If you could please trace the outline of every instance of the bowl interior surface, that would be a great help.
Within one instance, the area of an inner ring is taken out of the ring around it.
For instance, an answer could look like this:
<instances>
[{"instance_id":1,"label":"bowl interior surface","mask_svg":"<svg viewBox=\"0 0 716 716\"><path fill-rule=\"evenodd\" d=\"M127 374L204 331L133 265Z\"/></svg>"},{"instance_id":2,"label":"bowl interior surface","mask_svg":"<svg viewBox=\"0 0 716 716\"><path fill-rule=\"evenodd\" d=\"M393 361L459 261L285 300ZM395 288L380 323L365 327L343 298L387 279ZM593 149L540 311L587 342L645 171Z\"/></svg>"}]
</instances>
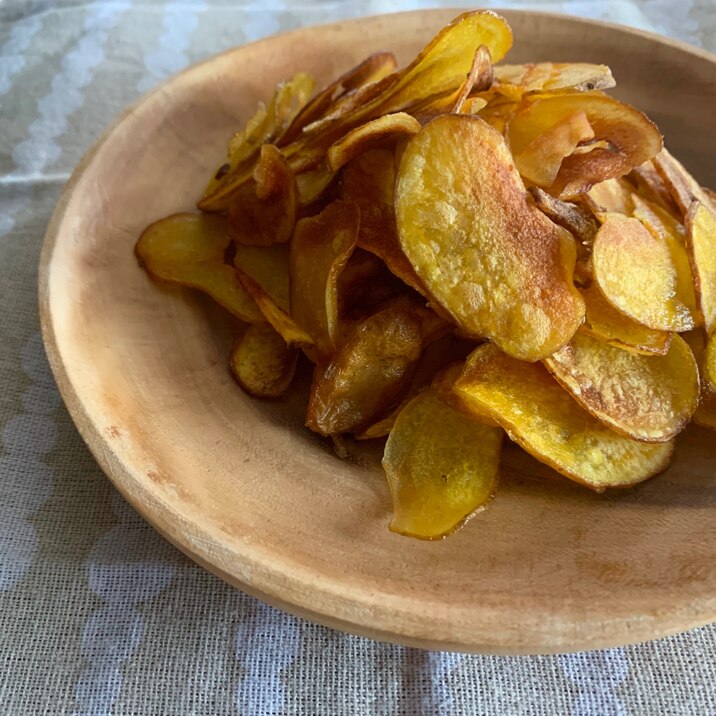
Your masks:
<instances>
[{"instance_id":1,"label":"bowl interior surface","mask_svg":"<svg viewBox=\"0 0 716 716\"><path fill-rule=\"evenodd\" d=\"M108 475L138 510L183 551L224 578L267 601L326 624L375 637L430 647L505 653L561 651L631 642L687 628L716 618L716 495L710 434L693 427L679 438L674 462L666 473L630 490L597 495L564 479L509 444L504 451L501 488L491 506L450 539L433 543L404 538L387 531L391 502L379 462L381 446L360 445L350 460L337 460L328 444L302 427L309 375L303 375L285 403L252 401L232 382L226 359L238 328L231 318L192 291L156 286L138 266L132 248L145 225L175 211L191 210L213 168L223 159L226 141L279 81L302 69L315 75L320 86L374 50L392 49L404 64L456 11L436 10L365 19L295 32L233 50L179 75L128 111L83 161L64 194L48 232L41 270L41 307L48 352L61 389L79 429ZM716 185L716 148L712 122L716 96L716 63L708 55L631 31L566 18L527 12L508 12L516 39L509 61L569 60L608 63L619 83L615 94L646 111L658 124L670 148L705 184Z\"/></svg>"}]
</instances>

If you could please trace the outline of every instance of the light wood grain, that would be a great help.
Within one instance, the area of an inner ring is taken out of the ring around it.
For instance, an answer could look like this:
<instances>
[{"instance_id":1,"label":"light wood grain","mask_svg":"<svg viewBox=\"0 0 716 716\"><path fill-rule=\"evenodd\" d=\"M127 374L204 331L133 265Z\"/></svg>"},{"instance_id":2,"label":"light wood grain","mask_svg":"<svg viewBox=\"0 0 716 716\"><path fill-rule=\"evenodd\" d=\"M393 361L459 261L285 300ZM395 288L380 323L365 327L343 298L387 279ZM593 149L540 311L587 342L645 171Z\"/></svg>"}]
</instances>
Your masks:
<instances>
[{"instance_id":1,"label":"light wood grain","mask_svg":"<svg viewBox=\"0 0 716 716\"><path fill-rule=\"evenodd\" d=\"M236 329L231 320L194 293L156 287L138 267L131 249L142 228L155 218L192 207L209 173L223 155L226 138L278 81L301 69L325 82L371 51L392 48L404 63L455 11L437 10L365 19L298 31L233 50L177 76L120 117L79 165L64 193L49 227L41 263L40 298L44 338L58 384L75 422L103 469L129 501L175 545L224 579L273 604L331 626L382 639L435 648L498 653L552 652L633 642L685 629L716 618L716 493L713 436L693 427L679 439L675 462L667 473L631 490L598 496L563 479L511 446L505 452L501 490L489 509L445 542L419 542L388 532L390 500L375 450L341 463L324 443L302 427L306 380L286 404L252 401L232 383L226 359ZM647 111L659 124L671 149L704 181L716 186L713 108L716 102L716 60L707 54L634 31L544 14L509 12L516 43L509 60L577 60L609 63L619 83L617 94Z\"/></svg>"}]
</instances>

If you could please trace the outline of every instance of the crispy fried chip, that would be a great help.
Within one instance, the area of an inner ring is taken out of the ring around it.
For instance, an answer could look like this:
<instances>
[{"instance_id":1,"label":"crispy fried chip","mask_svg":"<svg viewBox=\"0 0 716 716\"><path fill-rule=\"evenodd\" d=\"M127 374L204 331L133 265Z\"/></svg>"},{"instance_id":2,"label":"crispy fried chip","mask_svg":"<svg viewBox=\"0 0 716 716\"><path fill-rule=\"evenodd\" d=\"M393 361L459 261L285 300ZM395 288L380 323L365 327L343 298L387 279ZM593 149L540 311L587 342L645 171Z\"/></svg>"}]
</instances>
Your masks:
<instances>
[{"instance_id":1,"label":"crispy fried chip","mask_svg":"<svg viewBox=\"0 0 716 716\"><path fill-rule=\"evenodd\" d=\"M709 392L716 393L716 334L711 334L708 339L705 352L703 359L703 376L705 385Z\"/></svg>"},{"instance_id":2,"label":"crispy fried chip","mask_svg":"<svg viewBox=\"0 0 716 716\"><path fill-rule=\"evenodd\" d=\"M656 170L653 161L650 160L639 166L633 169L627 177L636 187L638 195L653 202L658 204L676 217L680 214L679 209L664 181Z\"/></svg>"},{"instance_id":3,"label":"crispy fried chip","mask_svg":"<svg viewBox=\"0 0 716 716\"><path fill-rule=\"evenodd\" d=\"M345 432L359 432L376 418L383 415L393 407L407 387L421 352L422 338L420 317L411 309L392 307L379 312L359 324L327 366L316 366L307 412L306 425L313 430L324 435Z\"/></svg>"},{"instance_id":4,"label":"crispy fried chip","mask_svg":"<svg viewBox=\"0 0 716 716\"><path fill-rule=\"evenodd\" d=\"M230 358L230 367L234 376L241 387L252 396L260 398L277 398L284 394L289 387L294 377L298 355L298 351L287 346L282 337L270 326L262 325L260 326L249 326L242 336L233 347Z\"/></svg>"},{"instance_id":5,"label":"crispy fried chip","mask_svg":"<svg viewBox=\"0 0 716 716\"><path fill-rule=\"evenodd\" d=\"M240 283L235 270L224 264L224 253L230 242L225 217L181 213L167 217L148 226L141 235L135 247L135 253L151 275L159 279L176 283L203 291L241 320L251 323L261 323L266 321L251 297Z\"/></svg>"},{"instance_id":6,"label":"crispy fried chip","mask_svg":"<svg viewBox=\"0 0 716 716\"><path fill-rule=\"evenodd\" d=\"M356 245L360 222L360 212L356 204L336 200L317 216L301 220L297 225L291 244L290 255L290 305L292 318L311 335L320 354L328 357L333 353L337 332L338 306L338 279Z\"/></svg>"},{"instance_id":7,"label":"crispy fried chip","mask_svg":"<svg viewBox=\"0 0 716 716\"><path fill-rule=\"evenodd\" d=\"M497 421L513 440L538 459L568 477L597 491L610 487L625 487L642 481L666 468L673 450L673 442L651 444L635 441L617 434L581 408L540 363L527 363L509 357L491 343L477 348L469 358L464 372L454 388L466 407L470 407L477 416L486 415Z\"/></svg>"},{"instance_id":8,"label":"crispy fried chip","mask_svg":"<svg viewBox=\"0 0 716 716\"><path fill-rule=\"evenodd\" d=\"M420 130L420 124L412 115L402 112L388 114L365 123L349 132L329 148L327 155L328 166L331 171L335 172L356 157L371 149L376 149L394 143L400 136L411 135Z\"/></svg>"},{"instance_id":9,"label":"crispy fried chip","mask_svg":"<svg viewBox=\"0 0 716 716\"><path fill-rule=\"evenodd\" d=\"M624 178L614 178L596 184L586 193L586 199L595 212L616 212L630 217L634 210L634 193L633 188Z\"/></svg>"},{"instance_id":10,"label":"crispy fried chip","mask_svg":"<svg viewBox=\"0 0 716 716\"><path fill-rule=\"evenodd\" d=\"M396 211L401 247L436 304L469 336L491 338L512 355L527 360L541 360L569 341L584 317L584 304L572 281L576 252L572 237L526 200L526 193L501 135L479 119L460 115L446 115L431 122L411 139L401 161L396 192ZM480 157L480 161L465 161L466 156Z\"/></svg>"},{"instance_id":11,"label":"crispy fried chip","mask_svg":"<svg viewBox=\"0 0 716 716\"><path fill-rule=\"evenodd\" d=\"M395 166L392 153L386 150L372 150L358 157L345 168L343 175L343 196L345 200L354 202L360 207L361 223L358 239L358 245L381 258L392 273L408 285L424 294L425 288L402 250L398 239L394 205Z\"/></svg>"},{"instance_id":12,"label":"crispy fried chip","mask_svg":"<svg viewBox=\"0 0 716 716\"><path fill-rule=\"evenodd\" d=\"M500 85L500 91L507 93L511 91L518 97L523 93L536 91L553 92L568 90L582 91L601 90L613 87L616 85L609 66L584 63L558 63L544 62L513 65L507 64L499 65L494 68L495 79Z\"/></svg>"},{"instance_id":13,"label":"crispy fried chip","mask_svg":"<svg viewBox=\"0 0 716 716\"><path fill-rule=\"evenodd\" d=\"M616 346L648 355L665 355L669 350L673 334L665 331L654 330L634 321L613 307L604 297L596 285L593 284L581 291L586 305L585 323L581 330Z\"/></svg>"},{"instance_id":14,"label":"crispy fried chip","mask_svg":"<svg viewBox=\"0 0 716 716\"><path fill-rule=\"evenodd\" d=\"M274 145L266 144L261 147L260 157L254 172L254 182L243 185L236 191L229 209L228 220L230 238L240 244L265 246L289 241L296 221L297 193L296 180L290 167L280 151Z\"/></svg>"},{"instance_id":15,"label":"crispy fried chip","mask_svg":"<svg viewBox=\"0 0 716 716\"><path fill-rule=\"evenodd\" d=\"M683 244L685 240L685 228L677 218L659 204L634 193L632 196L633 216L641 221L651 233L671 243Z\"/></svg>"},{"instance_id":16,"label":"crispy fried chip","mask_svg":"<svg viewBox=\"0 0 716 716\"><path fill-rule=\"evenodd\" d=\"M695 200L686 215L686 229L687 245L698 302L699 311L707 334L711 335L716 327L716 214L707 206Z\"/></svg>"},{"instance_id":17,"label":"crispy fried chip","mask_svg":"<svg viewBox=\"0 0 716 716\"><path fill-rule=\"evenodd\" d=\"M680 210L683 216L686 215L693 201L697 200L708 207L716 213L716 205L709 194L702 188L694 178L678 160L673 157L667 149L663 148L661 152L653 159L653 164Z\"/></svg>"},{"instance_id":18,"label":"crispy fried chip","mask_svg":"<svg viewBox=\"0 0 716 716\"><path fill-rule=\"evenodd\" d=\"M295 176L297 187L299 205L303 208L316 202L322 198L332 184L336 176L327 166L320 166L314 169L303 172Z\"/></svg>"},{"instance_id":19,"label":"crispy fried chip","mask_svg":"<svg viewBox=\"0 0 716 716\"><path fill-rule=\"evenodd\" d=\"M652 234L638 219L625 217L616 213L607 213L595 239L592 255L594 278L603 295L615 308L639 323L658 330L683 332L694 327L695 302L691 275L684 246Z\"/></svg>"},{"instance_id":20,"label":"crispy fried chip","mask_svg":"<svg viewBox=\"0 0 716 716\"><path fill-rule=\"evenodd\" d=\"M585 92L548 95L531 95L523 99L518 110L509 122L508 135L512 150L517 153L550 127L576 112L584 112L597 140L608 142L608 146L597 146L587 153L575 153L563 160L555 181L549 188L550 193L561 198L568 198L588 191L594 184L626 174L635 167L654 157L662 148L662 138L657 128L644 114L633 107L618 100L600 93Z\"/></svg>"},{"instance_id":21,"label":"crispy fried chip","mask_svg":"<svg viewBox=\"0 0 716 716\"><path fill-rule=\"evenodd\" d=\"M502 430L470 419L442 401L433 390L428 390L409 402L401 411L386 443L383 461L393 502L394 515L390 525L392 531L425 539L438 539L454 531L493 496L497 483Z\"/></svg>"},{"instance_id":22,"label":"crispy fried chip","mask_svg":"<svg viewBox=\"0 0 716 716\"><path fill-rule=\"evenodd\" d=\"M640 355L611 345L578 330L571 342L543 362L561 385L591 414L620 434L645 442L665 442L676 436L685 427L697 406L699 395L699 376L696 362L689 346L679 336L675 336L666 355L658 356Z\"/></svg>"}]
</instances>

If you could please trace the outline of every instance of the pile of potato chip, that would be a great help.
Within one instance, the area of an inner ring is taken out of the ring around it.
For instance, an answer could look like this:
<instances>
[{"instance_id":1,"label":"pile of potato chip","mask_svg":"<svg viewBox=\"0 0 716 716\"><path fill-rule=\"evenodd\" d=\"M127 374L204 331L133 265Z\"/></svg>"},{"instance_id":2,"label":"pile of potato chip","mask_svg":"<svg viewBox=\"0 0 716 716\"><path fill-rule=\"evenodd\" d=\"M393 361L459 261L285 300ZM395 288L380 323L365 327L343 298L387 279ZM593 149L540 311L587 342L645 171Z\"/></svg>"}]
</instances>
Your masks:
<instances>
[{"instance_id":1,"label":"pile of potato chip","mask_svg":"<svg viewBox=\"0 0 716 716\"><path fill-rule=\"evenodd\" d=\"M495 493L503 434L558 472L595 490L633 485L667 468L676 436L691 420L716 429L716 194L698 184L664 147L658 129L642 112L604 93L615 84L608 66L586 64L500 65L513 41L505 19L487 10L464 13L443 29L407 67L398 71L391 52L376 53L315 95L312 78L302 73L283 83L229 141L227 161L218 168L197 205L202 213L172 215L147 227L135 250L151 277L202 290L247 325L229 357L238 385L258 398L278 398L288 390L300 359L315 364L305 425L326 437L387 438L383 462L394 506L393 531L427 539L444 537L485 504Z\"/></svg>"}]
</instances>

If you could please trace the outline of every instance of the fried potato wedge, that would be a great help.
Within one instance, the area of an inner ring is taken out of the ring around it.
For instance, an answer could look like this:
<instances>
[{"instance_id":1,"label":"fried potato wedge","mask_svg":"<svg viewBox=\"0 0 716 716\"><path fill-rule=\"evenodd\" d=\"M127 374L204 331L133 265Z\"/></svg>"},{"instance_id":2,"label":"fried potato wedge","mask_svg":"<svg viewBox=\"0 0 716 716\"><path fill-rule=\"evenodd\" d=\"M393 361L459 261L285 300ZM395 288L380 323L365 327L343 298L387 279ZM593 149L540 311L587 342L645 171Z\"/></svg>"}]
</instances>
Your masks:
<instances>
[{"instance_id":1,"label":"fried potato wedge","mask_svg":"<svg viewBox=\"0 0 716 716\"><path fill-rule=\"evenodd\" d=\"M144 230L135 247L135 253L149 273L156 278L203 291L241 320L251 323L262 323L266 321L252 298L241 284L234 269L224 263L224 253L230 242L226 219L222 217L185 213L178 213L153 223Z\"/></svg>"},{"instance_id":2,"label":"fried potato wedge","mask_svg":"<svg viewBox=\"0 0 716 716\"><path fill-rule=\"evenodd\" d=\"M373 315L358 325L326 366L316 366L307 412L306 426L323 435L347 432L358 432L391 409L399 400L408 385L421 352L422 338L420 317L409 308L390 307Z\"/></svg>"},{"instance_id":3,"label":"fried potato wedge","mask_svg":"<svg viewBox=\"0 0 716 716\"><path fill-rule=\"evenodd\" d=\"M656 330L683 332L695 327L695 301L691 274L684 245L653 235L638 219L626 217L616 213L607 213L594 241L592 263L595 281L604 296L612 306L639 323Z\"/></svg>"},{"instance_id":4,"label":"fried potato wedge","mask_svg":"<svg viewBox=\"0 0 716 716\"><path fill-rule=\"evenodd\" d=\"M385 470L393 502L393 517L389 528L395 532L424 539L439 539L454 531L492 497L497 486L499 462L503 431L470 419L441 400L434 390L429 389L411 400L401 411L386 443L382 464Z\"/></svg>"},{"instance_id":5,"label":"fried potato wedge","mask_svg":"<svg viewBox=\"0 0 716 716\"><path fill-rule=\"evenodd\" d=\"M527 92L555 92L567 90L584 91L608 89L616 85L609 66L585 63L558 63L544 62L542 63L514 64L497 65L494 69L495 81L499 83L501 92L508 93L512 91L517 98Z\"/></svg>"},{"instance_id":6,"label":"fried potato wedge","mask_svg":"<svg viewBox=\"0 0 716 716\"><path fill-rule=\"evenodd\" d=\"M585 323L580 330L618 347L627 349L637 353L648 355L665 355L669 350L673 334L669 332L652 329L634 321L630 318L613 307L604 297L596 285L592 284L582 292L586 307Z\"/></svg>"},{"instance_id":7,"label":"fried potato wedge","mask_svg":"<svg viewBox=\"0 0 716 716\"><path fill-rule=\"evenodd\" d=\"M320 354L328 358L335 349L338 315L338 282L340 275L356 245L360 223L360 210L356 204L338 200L332 203L318 215L298 221L290 247L290 309L293 320L310 334Z\"/></svg>"},{"instance_id":8,"label":"fried potato wedge","mask_svg":"<svg viewBox=\"0 0 716 716\"><path fill-rule=\"evenodd\" d=\"M382 259L390 271L408 285L424 294L426 290L403 251L398 238L394 206L395 193L394 189L396 172L392 152L385 150L372 150L358 157L347 166L343 173L343 198L359 205L361 215L361 222L357 245Z\"/></svg>"},{"instance_id":9,"label":"fried potato wedge","mask_svg":"<svg viewBox=\"0 0 716 716\"><path fill-rule=\"evenodd\" d=\"M420 129L421 125L415 118L404 112L399 112L381 116L362 125L349 132L329 148L327 155L328 166L331 171L336 172L351 160L369 150L392 144L400 137L417 133Z\"/></svg>"},{"instance_id":10,"label":"fried potato wedge","mask_svg":"<svg viewBox=\"0 0 716 716\"><path fill-rule=\"evenodd\" d=\"M699 395L699 374L695 359L688 344L676 334L667 353L660 356L641 355L613 346L578 330L571 342L544 361L550 372L578 403L603 423L622 435L644 442L665 442L673 438L686 426L697 406Z\"/></svg>"},{"instance_id":11,"label":"fried potato wedge","mask_svg":"<svg viewBox=\"0 0 716 716\"><path fill-rule=\"evenodd\" d=\"M254 171L254 182L248 183L238 188L229 207L228 217L229 233L231 239L240 244L265 246L285 242L290 239L296 222L297 198L297 184L292 170L280 151L274 145L266 144L261 147L259 160Z\"/></svg>"},{"instance_id":12,"label":"fried potato wedge","mask_svg":"<svg viewBox=\"0 0 716 716\"><path fill-rule=\"evenodd\" d=\"M502 135L479 119L461 115L446 115L431 122L410 140L401 161L396 190L396 211L400 242L404 252L435 303L470 337L490 337L511 355L527 360L541 360L568 342L584 318L584 304L572 280L576 251L573 238L529 202ZM465 155L480 157L480 161L465 162Z\"/></svg>"},{"instance_id":13,"label":"fried potato wedge","mask_svg":"<svg viewBox=\"0 0 716 716\"><path fill-rule=\"evenodd\" d=\"M287 346L283 338L271 327L267 325L249 326L233 347L230 357L230 368L237 382L246 392L255 397L268 399L281 397L290 386L294 376L298 357L298 351Z\"/></svg>"},{"instance_id":14,"label":"fried potato wedge","mask_svg":"<svg viewBox=\"0 0 716 716\"><path fill-rule=\"evenodd\" d=\"M716 214L707 206L698 201L694 201L686 214L686 236L688 252L698 301L698 309L707 335L711 335L716 328Z\"/></svg>"},{"instance_id":15,"label":"fried potato wedge","mask_svg":"<svg viewBox=\"0 0 716 716\"><path fill-rule=\"evenodd\" d=\"M518 110L508 123L508 139L513 152L517 154L533 140L555 124L578 112L584 112L597 140L609 142L607 147L599 145L585 153L575 153L564 159L554 182L548 189L550 193L561 198L569 198L588 191L594 184L613 178L622 176L656 155L662 148L662 138L657 128L643 113L631 106L601 93L584 92L547 95L535 94L524 98Z\"/></svg>"},{"instance_id":16,"label":"fried potato wedge","mask_svg":"<svg viewBox=\"0 0 716 716\"><path fill-rule=\"evenodd\" d=\"M468 359L463 374L454 387L464 406L469 408L478 416L487 415L499 423L507 432L509 437L538 459L564 475L599 492L609 487L624 487L638 483L665 469L673 451L673 441L662 443L643 443L619 435L584 410L557 382L542 364L519 361L504 354L493 344L486 344L477 348Z\"/></svg>"}]
</instances>

